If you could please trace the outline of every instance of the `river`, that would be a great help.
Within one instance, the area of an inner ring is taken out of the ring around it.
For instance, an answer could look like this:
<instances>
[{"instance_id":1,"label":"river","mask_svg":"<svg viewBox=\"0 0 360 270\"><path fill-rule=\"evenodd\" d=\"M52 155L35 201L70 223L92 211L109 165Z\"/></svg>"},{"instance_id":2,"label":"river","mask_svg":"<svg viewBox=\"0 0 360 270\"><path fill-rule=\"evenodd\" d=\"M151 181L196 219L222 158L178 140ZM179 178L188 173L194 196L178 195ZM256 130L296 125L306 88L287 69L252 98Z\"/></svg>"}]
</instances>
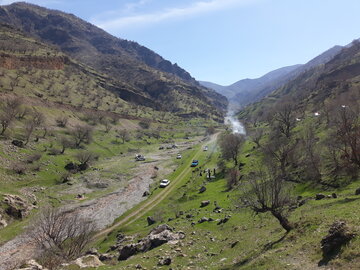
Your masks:
<instances>
[{"instance_id":1,"label":"river","mask_svg":"<svg viewBox=\"0 0 360 270\"><path fill-rule=\"evenodd\" d=\"M225 118L225 124L230 125L232 129L234 134L237 134L246 135L246 131L244 126L243 125L238 119L235 115L235 112L233 111L228 111L227 115Z\"/></svg>"}]
</instances>

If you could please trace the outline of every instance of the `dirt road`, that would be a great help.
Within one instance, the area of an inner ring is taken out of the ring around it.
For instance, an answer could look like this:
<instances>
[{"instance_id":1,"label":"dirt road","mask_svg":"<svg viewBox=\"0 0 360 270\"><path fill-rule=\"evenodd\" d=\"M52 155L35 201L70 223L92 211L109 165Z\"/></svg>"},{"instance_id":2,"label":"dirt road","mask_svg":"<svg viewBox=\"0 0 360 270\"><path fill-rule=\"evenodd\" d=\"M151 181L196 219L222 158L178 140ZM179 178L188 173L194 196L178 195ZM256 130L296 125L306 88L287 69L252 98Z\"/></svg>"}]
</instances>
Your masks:
<instances>
[{"instance_id":1,"label":"dirt road","mask_svg":"<svg viewBox=\"0 0 360 270\"><path fill-rule=\"evenodd\" d=\"M151 177L154 171L155 166L160 168L169 158L173 158L177 150L158 152L150 155L155 161L151 163L140 163L134 176L129 182L127 186L97 199L80 203L66 207L67 209L72 208L73 213L89 217L94 221L98 230L103 230L97 236L99 237L107 233L117 226L123 225L127 225L139 218L147 211L153 208L162 200L176 187L176 183L187 173L191 170L189 166L185 169L172 181L172 185L165 189L161 192L150 198L138 209L126 217L110 227L106 228L118 217L147 198L142 197L143 192L149 188L149 184L154 180ZM14 239L0 246L0 270L6 270L13 269L28 260L36 256L37 252L36 247L26 233L18 236ZM209 143L215 140L217 136L213 136L210 140L203 143ZM190 144L181 145L182 150L187 148ZM201 151L201 149L193 157L195 160Z\"/></svg>"}]
</instances>

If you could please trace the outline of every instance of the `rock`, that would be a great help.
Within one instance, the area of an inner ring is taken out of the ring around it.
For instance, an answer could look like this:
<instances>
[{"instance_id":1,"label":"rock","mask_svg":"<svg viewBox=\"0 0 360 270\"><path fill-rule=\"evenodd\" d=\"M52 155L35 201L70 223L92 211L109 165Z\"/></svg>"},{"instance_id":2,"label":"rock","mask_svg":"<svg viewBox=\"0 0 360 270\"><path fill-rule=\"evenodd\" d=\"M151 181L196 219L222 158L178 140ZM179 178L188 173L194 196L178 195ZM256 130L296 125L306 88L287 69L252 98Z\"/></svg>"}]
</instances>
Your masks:
<instances>
[{"instance_id":1,"label":"rock","mask_svg":"<svg viewBox=\"0 0 360 270\"><path fill-rule=\"evenodd\" d=\"M170 265L172 261L171 258L168 257L166 258L161 259L158 263L158 265L162 266L166 265Z\"/></svg>"},{"instance_id":2,"label":"rock","mask_svg":"<svg viewBox=\"0 0 360 270\"><path fill-rule=\"evenodd\" d=\"M229 221L230 217L231 216L227 216L225 217L218 222L217 225L223 224Z\"/></svg>"},{"instance_id":3,"label":"rock","mask_svg":"<svg viewBox=\"0 0 360 270\"><path fill-rule=\"evenodd\" d=\"M350 229L344 221L335 221L330 227L328 235L324 237L321 241L321 248L323 252L323 256L325 257L329 255L337 250L341 248L341 246L345 244L355 237L356 234L350 230Z\"/></svg>"},{"instance_id":4,"label":"rock","mask_svg":"<svg viewBox=\"0 0 360 270\"><path fill-rule=\"evenodd\" d=\"M74 263L81 268L96 267L103 266L104 264L100 261L98 257L94 255L87 255L85 256L84 256L75 260Z\"/></svg>"},{"instance_id":5,"label":"rock","mask_svg":"<svg viewBox=\"0 0 360 270\"><path fill-rule=\"evenodd\" d=\"M27 262L24 266L24 267L16 269L19 270L46 270L48 269L44 267L39 264L34 260L31 260Z\"/></svg>"},{"instance_id":6,"label":"rock","mask_svg":"<svg viewBox=\"0 0 360 270\"><path fill-rule=\"evenodd\" d=\"M186 217L187 218L189 219L195 217L191 214L187 214Z\"/></svg>"},{"instance_id":7,"label":"rock","mask_svg":"<svg viewBox=\"0 0 360 270\"><path fill-rule=\"evenodd\" d=\"M0 213L0 229L7 227L7 225L8 225L6 221L2 216Z\"/></svg>"},{"instance_id":8,"label":"rock","mask_svg":"<svg viewBox=\"0 0 360 270\"><path fill-rule=\"evenodd\" d=\"M231 244L231 248L234 248L239 242L240 241L236 241Z\"/></svg>"},{"instance_id":9,"label":"rock","mask_svg":"<svg viewBox=\"0 0 360 270\"><path fill-rule=\"evenodd\" d=\"M101 254L99 257L100 261L104 262L105 261L109 261L115 258L116 256L112 254L104 253L105 254Z\"/></svg>"},{"instance_id":10,"label":"rock","mask_svg":"<svg viewBox=\"0 0 360 270\"><path fill-rule=\"evenodd\" d=\"M246 158L250 157L252 155L248 153L248 154L245 155Z\"/></svg>"},{"instance_id":11,"label":"rock","mask_svg":"<svg viewBox=\"0 0 360 270\"><path fill-rule=\"evenodd\" d=\"M210 201L208 200L204 201L202 201L200 207L205 207L209 205L210 203Z\"/></svg>"},{"instance_id":12,"label":"rock","mask_svg":"<svg viewBox=\"0 0 360 270\"><path fill-rule=\"evenodd\" d=\"M146 197L150 195L151 194L147 191L145 191L142 196L142 197Z\"/></svg>"},{"instance_id":13,"label":"rock","mask_svg":"<svg viewBox=\"0 0 360 270\"><path fill-rule=\"evenodd\" d=\"M64 168L68 171L74 171L74 172L78 170L78 167L75 163L71 162L67 164L66 164Z\"/></svg>"},{"instance_id":14,"label":"rock","mask_svg":"<svg viewBox=\"0 0 360 270\"><path fill-rule=\"evenodd\" d=\"M320 194L316 194L315 199L318 200L324 199L326 196L324 194L318 193Z\"/></svg>"},{"instance_id":15,"label":"rock","mask_svg":"<svg viewBox=\"0 0 360 270\"><path fill-rule=\"evenodd\" d=\"M162 224L152 230L147 236L136 243L129 244L124 246L120 248L118 260L125 260L131 256L136 254L140 252L145 252L152 249L160 246L166 243L183 239L185 238L185 233L181 232L176 232L178 233L173 232L172 228L166 224Z\"/></svg>"},{"instance_id":16,"label":"rock","mask_svg":"<svg viewBox=\"0 0 360 270\"><path fill-rule=\"evenodd\" d=\"M355 195L360 195L360 188L358 188L357 190L356 188Z\"/></svg>"},{"instance_id":17,"label":"rock","mask_svg":"<svg viewBox=\"0 0 360 270\"><path fill-rule=\"evenodd\" d=\"M96 248L92 248L86 252L86 255L94 255L99 257L100 255L100 254Z\"/></svg>"},{"instance_id":18,"label":"rock","mask_svg":"<svg viewBox=\"0 0 360 270\"><path fill-rule=\"evenodd\" d=\"M148 215L147 220L149 226L156 223L156 221L153 217L149 216Z\"/></svg>"},{"instance_id":19,"label":"rock","mask_svg":"<svg viewBox=\"0 0 360 270\"><path fill-rule=\"evenodd\" d=\"M206 187L204 186L203 186L199 189L199 193L204 193L206 191Z\"/></svg>"},{"instance_id":20,"label":"rock","mask_svg":"<svg viewBox=\"0 0 360 270\"><path fill-rule=\"evenodd\" d=\"M136 267L134 268L139 269L143 269L141 265L139 264L138 264L134 266Z\"/></svg>"},{"instance_id":21,"label":"rock","mask_svg":"<svg viewBox=\"0 0 360 270\"><path fill-rule=\"evenodd\" d=\"M8 206L5 211L8 215L16 219L22 219L28 216L31 210L37 207L32 204L31 204L26 201L21 197L17 195L13 195L5 194L3 202Z\"/></svg>"},{"instance_id":22,"label":"rock","mask_svg":"<svg viewBox=\"0 0 360 270\"><path fill-rule=\"evenodd\" d=\"M209 221L210 220L206 217L203 217L197 222L201 224L202 223Z\"/></svg>"},{"instance_id":23,"label":"rock","mask_svg":"<svg viewBox=\"0 0 360 270\"><path fill-rule=\"evenodd\" d=\"M332 198L337 198L337 194L336 193L332 193L331 197L332 195Z\"/></svg>"},{"instance_id":24,"label":"rock","mask_svg":"<svg viewBox=\"0 0 360 270\"><path fill-rule=\"evenodd\" d=\"M18 147L22 148L24 145L23 141L19 140L16 140L16 139L12 141L12 144Z\"/></svg>"}]
</instances>

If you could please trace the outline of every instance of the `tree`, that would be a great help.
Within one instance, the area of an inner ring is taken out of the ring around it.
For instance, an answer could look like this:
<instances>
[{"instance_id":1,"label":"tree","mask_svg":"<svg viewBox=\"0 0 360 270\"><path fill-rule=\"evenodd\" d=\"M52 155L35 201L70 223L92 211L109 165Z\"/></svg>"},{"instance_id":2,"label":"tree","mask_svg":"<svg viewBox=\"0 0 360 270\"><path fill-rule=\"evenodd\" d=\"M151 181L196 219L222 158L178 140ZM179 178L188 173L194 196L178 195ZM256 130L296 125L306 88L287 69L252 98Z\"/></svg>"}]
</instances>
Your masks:
<instances>
[{"instance_id":1,"label":"tree","mask_svg":"<svg viewBox=\"0 0 360 270\"><path fill-rule=\"evenodd\" d=\"M317 143L317 139L315 135L314 127L313 126L309 124L309 125L305 126L302 133L302 141L301 139L302 144L305 154L305 159L303 163L304 165L304 172L307 177L318 182L322 181L321 180L320 163L321 159L318 151L316 151Z\"/></svg>"},{"instance_id":2,"label":"tree","mask_svg":"<svg viewBox=\"0 0 360 270\"><path fill-rule=\"evenodd\" d=\"M281 103L280 103L275 106L273 115L272 119L275 123L276 128L283 134L288 138L290 138L291 133L291 129L294 127L295 123L295 107L294 102L290 101L286 101Z\"/></svg>"},{"instance_id":3,"label":"tree","mask_svg":"<svg viewBox=\"0 0 360 270\"><path fill-rule=\"evenodd\" d=\"M260 142L264 135L264 129L259 127L255 127L255 129L254 130L250 132L250 136L252 140L257 146L257 147L261 147L261 146Z\"/></svg>"},{"instance_id":4,"label":"tree","mask_svg":"<svg viewBox=\"0 0 360 270\"><path fill-rule=\"evenodd\" d=\"M144 119L139 122L139 126L143 129L147 129L150 128L151 123L150 119Z\"/></svg>"},{"instance_id":5,"label":"tree","mask_svg":"<svg viewBox=\"0 0 360 270\"><path fill-rule=\"evenodd\" d=\"M87 125L76 125L74 129L72 130L71 134L74 140L76 149L77 148L79 148L82 143L90 143L92 139L92 131L93 131L91 127Z\"/></svg>"},{"instance_id":6,"label":"tree","mask_svg":"<svg viewBox=\"0 0 360 270\"><path fill-rule=\"evenodd\" d=\"M94 223L86 219L75 213L69 213L53 208L49 208L41 213L31 227L31 233L29 233L36 244L49 255L59 259L62 262L69 260L75 259L82 254L91 240L91 237L94 230Z\"/></svg>"},{"instance_id":7,"label":"tree","mask_svg":"<svg viewBox=\"0 0 360 270\"><path fill-rule=\"evenodd\" d=\"M0 114L0 118L1 130L0 135L3 135L5 132L10 126L14 120L19 111L22 104L22 99L17 97L13 97L15 98L8 98L1 100L2 105L1 106L2 111Z\"/></svg>"},{"instance_id":8,"label":"tree","mask_svg":"<svg viewBox=\"0 0 360 270\"><path fill-rule=\"evenodd\" d=\"M68 122L68 117L66 116L61 116L57 118L55 119L57 120L55 120L58 127L64 127L62 128L66 127L66 126Z\"/></svg>"},{"instance_id":9,"label":"tree","mask_svg":"<svg viewBox=\"0 0 360 270\"><path fill-rule=\"evenodd\" d=\"M234 168L233 168L229 170L227 177L227 186L228 190L230 190L234 188L239 182L240 178L240 173L238 169Z\"/></svg>"},{"instance_id":10,"label":"tree","mask_svg":"<svg viewBox=\"0 0 360 270\"><path fill-rule=\"evenodd\" d=\"M125 129L119 129L121 130L117 130L118 135L122 140L123 145L125 142L126 141L130 139L130 135L128 131Z\"/></svg>"},{"instance_id":11,"label":"tree","mask_svg":"<svg viewBox=\"0 0 360 270\"><path fill-rule=\"evenodd\" d=\"M220 145L222 156L225 160L229 160L232 159L234 163L235 167L238 163L238 156L240 149L244 142L245 141L243 136L236 134L224 134L220 140Z\"/></svg>"},{"instance_id":12,"label":"tree","mask_svg":"<svg viewBox=\"0 0 360 270\"><path fill-rule=\"evenodd\" d=\"M43 114L34 109L31 114L31 118L26 120L25 125L25 129L24 133L25 139L25 145L28 143L31 137L31 136L35 130L43 125L45 121L45 118Z\"/></svg>"},{"instance_id":13,"label":"tree","mask_svg":"<svg viewBox=\"0 0 360 270\"><path fill-rule=\"evenodd\" d=\"M65 136L61 136L59 139L59 141L61 145L62 148L61 149L60 153L63 154L64 154L66 149L72 147L73 145L73 144L70 139L69 139Z\"/></svg>"},{"instance_id":14,"label":"tree","mask_svg":"<svg viewBox=\"0 0 360 270\"><path fill-rule=\"evenodd\" d=\"M243 193L240 198L240 201L247 207L248 207L257 214L269 212L277 219L282 227L288 232L293 229L293 226L286 217L286 213L292 203L289 189L282 176L277 173L275 168L263 168L260 165L255 172L251 172L248 176L249 181L248 185L243 185Z\"/></svg>"}]
</instances>

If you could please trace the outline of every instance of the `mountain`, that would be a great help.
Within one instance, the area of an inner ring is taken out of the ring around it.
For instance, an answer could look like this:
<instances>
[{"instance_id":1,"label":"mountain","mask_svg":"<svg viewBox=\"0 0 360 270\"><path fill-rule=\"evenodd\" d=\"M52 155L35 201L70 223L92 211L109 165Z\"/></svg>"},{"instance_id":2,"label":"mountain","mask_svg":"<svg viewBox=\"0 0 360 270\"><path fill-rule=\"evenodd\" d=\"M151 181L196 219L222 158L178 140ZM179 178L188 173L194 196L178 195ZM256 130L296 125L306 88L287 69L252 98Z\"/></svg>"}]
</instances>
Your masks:
<instances>
[{"instance_id":1,"label":"mountain","mask_svg":"<svg viewBox=\"0 0 360 270\"><path fill-rule=\"evenodd\" d=\"M312 63L313 67L306 70L261 100L245 108L242 113L242 117L245 119L252 115L253 117L257 114L272 107L276 103L281 103L291 100L295 101L297 110L302 111L326 111L345 104L347 106L354 102L358 102L359 98L360 55L360 42L356 40L348 46L343 47L334 47L333 50L322 55L320 60L315 58ZM323 64L315 65L322 62L326 57L331 60ZM334 56L334 52L340 49L340 51Z\"/></svg>"},{"instance_id":2,"label":"mountain","mask_svg":"<svg viewBox=\"0 0 360 270\"><path fill-rule=\"evenodd\" d=\"M193 113L183 107L196 106L195 101L201 101L201 113L215 113L219 118L227 105L226 98L202 87L198 83L191 75L176 64L173 64L152 51L142 46L137 43L114 37L101 29L80 19L73 15L54 10L51 10L27 3L15 3L10 5L0 7L0 21L13 26L47 44L58 47L61 51L75 60L88 66L123 85L127 86L135 96L127 95L121 95L126 100L141 105L149 106L155 109L175 112L179 114L187 115Z\"/></svg>"},{"instance_id":3,"label":"mountain","mask_svg":"<svg viewBox=\"0 0 360 270\"><path fill-rule=\"evenodd\" d=\"M254 79L245 79L228 86L222 86L207 82L201 82L202 86L208 87L226 96L229 100L232 106L237 107L243 107L251 103L258 101L264 97L285 84L298 76L302 73L316 66L324 64L328 62L336 56L340 52L343 47L339 46L335 46L303 65L300 64L281 68L268 73L260 78Z\"/></svg>"}]
</instances>

